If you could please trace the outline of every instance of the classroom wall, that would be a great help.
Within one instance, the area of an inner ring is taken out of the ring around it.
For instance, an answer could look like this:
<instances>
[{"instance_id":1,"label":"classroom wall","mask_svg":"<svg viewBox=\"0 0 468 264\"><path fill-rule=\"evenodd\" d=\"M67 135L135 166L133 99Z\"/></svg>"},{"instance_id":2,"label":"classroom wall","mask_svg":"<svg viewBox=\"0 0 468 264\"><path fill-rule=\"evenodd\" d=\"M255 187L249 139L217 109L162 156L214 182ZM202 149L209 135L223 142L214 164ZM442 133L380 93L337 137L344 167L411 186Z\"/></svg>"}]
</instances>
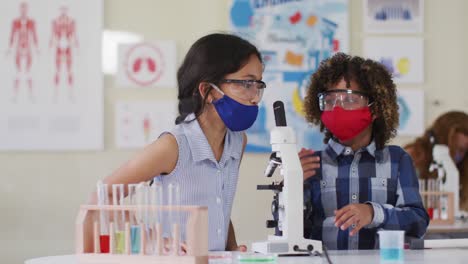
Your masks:
<instances>
[{"instance_id":1,"label":"classroom wall","mask_svg":"<svg viewBox=\"0 0 468 264\"><path fill-rule=\"evenodd\" d=\"M25 259L49 255L72 254L74 249L74 223L78 208L95 186L97 180L109 174L125 161L133 156L137 151L116 150L114 143L114 103L118 100L162 100L176 98L176 90L157 91L153 89L120 89L114 85L114 76L106 75L104 79L105 135L105 149L100 151L64 152L0 152L0 235L0 263L22 263ZM446 111L456 109L468 112L467 84L465 80L468 42L468 17L464 14L468 7L468 0L425 0L425 26L423 36L425 41L425 82L421 85L402 85L400 89L423 88L426 94L425 122L428 126L438 115ZM229 0L140 0L136 1L120 0L104 0L104 25L106 29L134 32L143 35L146 40L168 39L177 41L178 61L180 62L191 44L202 35L216 31L228 29ZM269 154L246 154L241 165L241 174L232 217L236 230L238 242L249 245L252 241L265 239L268 232L265 226L265 220L269 219L272 193L267 191L256 191L256 185L271 182L262 176ZM350 18L351 54L361 55L364 34L362 28L362 0L350 0ZM412 137L397 137L392 143L401 144L410 141Z\"/></svg>"}]
</instances>

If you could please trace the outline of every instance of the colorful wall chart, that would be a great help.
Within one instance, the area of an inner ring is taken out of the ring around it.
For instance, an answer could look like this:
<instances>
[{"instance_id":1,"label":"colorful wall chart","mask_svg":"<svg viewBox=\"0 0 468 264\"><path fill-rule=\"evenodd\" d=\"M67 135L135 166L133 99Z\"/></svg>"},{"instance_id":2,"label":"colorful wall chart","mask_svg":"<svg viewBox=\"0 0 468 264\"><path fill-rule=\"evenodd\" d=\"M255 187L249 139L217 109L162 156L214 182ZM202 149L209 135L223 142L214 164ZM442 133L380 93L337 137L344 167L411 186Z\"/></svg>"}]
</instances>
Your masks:
<instances>
[{"instance_id":1,"label":"colorful wall chart","mask_svg":"<svg viewBox=\"0 0 468 264\"><path fill-rule=\"evenodd\" d=\"M397 100L399 108L399 122L398 135L400 136L404 135L409 136L417 136L421 135L424 131L424 91L420 89L398 89L398 93Z\"/></svg>"},{"instance_id":2,"label":"colorful wall chart","mask_svg":"<svg viewBox=\"0 0 468 264\"><path fill-rule=\"evenodd\" d=\"M416 37L370 37L365 39L364 44L364 52L365 56L378 61L385 65L392 75L395 83L422 83L424 80L424 58L423 39Z\"/></svg>"},{"instance_id":3,"label":"colorful wall chart","mask_svg":"<svg viewBox=\"0 0 468 264\"><path fill-rule=\"evenodd\" d=\"M269 131L274 125L274 117L272 107L273 101L282 100L285 105L288 125L296 131L298 147L306 147L316 149L323 149L323 137L318 128L308 125L304 118L303 107L303 102L311 74L316 71L320 61L339 51L347 52L349 47L348 1L344 0L327 1L307 0L260 1L256 0L233 0L230 11L230 19L232 31L254 43L260 50L264 59L265 67L263 79L267 84L264 97L260 106L258 118L254 125L247 131L249 140L245 151L254 152L270 152Z\"/></svg>"}]
</instances>

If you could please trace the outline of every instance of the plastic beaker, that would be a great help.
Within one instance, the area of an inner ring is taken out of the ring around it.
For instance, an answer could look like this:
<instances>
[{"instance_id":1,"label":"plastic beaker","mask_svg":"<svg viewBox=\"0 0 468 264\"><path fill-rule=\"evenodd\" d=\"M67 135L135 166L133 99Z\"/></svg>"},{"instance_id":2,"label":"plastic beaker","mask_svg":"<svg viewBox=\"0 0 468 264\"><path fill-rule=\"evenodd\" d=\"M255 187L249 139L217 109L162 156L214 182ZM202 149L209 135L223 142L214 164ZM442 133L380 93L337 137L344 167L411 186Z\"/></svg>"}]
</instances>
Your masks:
<instances>
[{"instance_id":1,"label":"plastic beaker","mask_svg":"<svg viewBox=\"0 0 468 264\"><path fill-rule=\"evenodd\" d=\"M397 230L383 230L379 231L378 230L379 238L380 252L380 256L381 260L386 261L402 261L404 257L404 237L405 231Z\"/></svg>"}]
</instances>

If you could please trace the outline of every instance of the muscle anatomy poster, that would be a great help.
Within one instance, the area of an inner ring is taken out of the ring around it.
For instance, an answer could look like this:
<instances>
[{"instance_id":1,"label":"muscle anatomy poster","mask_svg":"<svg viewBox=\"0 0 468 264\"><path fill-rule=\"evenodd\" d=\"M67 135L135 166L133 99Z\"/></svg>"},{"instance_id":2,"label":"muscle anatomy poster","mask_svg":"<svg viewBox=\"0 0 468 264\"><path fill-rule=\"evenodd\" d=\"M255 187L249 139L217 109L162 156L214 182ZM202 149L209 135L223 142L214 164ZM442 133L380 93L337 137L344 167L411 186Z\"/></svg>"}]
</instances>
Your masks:
<instances>
[{"instance_id":1,"label":"muscle anatomy poster","mask_svg":"<svg viewBox=\"0 0 468 264\"><path fill-rule=\"evenodd\" d=\"M49 0L30 1L4 0L0 12L0 64L1 81L0 92L0 150L77 150L100 149L103 144L103 111L101 57L102 11L102 2L94 0L76 1Z\"/></svg>"}]
</instances>

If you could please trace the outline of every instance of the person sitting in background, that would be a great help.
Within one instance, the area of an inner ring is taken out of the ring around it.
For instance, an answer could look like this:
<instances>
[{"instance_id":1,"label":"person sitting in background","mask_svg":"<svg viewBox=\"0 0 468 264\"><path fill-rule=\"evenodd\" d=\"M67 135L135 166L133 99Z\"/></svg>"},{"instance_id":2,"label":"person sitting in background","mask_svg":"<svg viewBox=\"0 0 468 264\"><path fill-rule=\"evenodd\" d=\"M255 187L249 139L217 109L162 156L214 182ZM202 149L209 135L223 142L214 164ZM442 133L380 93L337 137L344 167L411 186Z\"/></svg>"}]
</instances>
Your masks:
<instances>
[{"instance_id":1,"label":"person sitting in background","mask_svg":"<svg viewBox=\"0 0 468 264\"><path fill-rule=\"evenodd\" d=\"M399 117L395 85L389 73L381 63L366 59L339 53L320 63L319 68L312 76L307 92L304 105L307 121L320 126L321 131L325 131L324 142L328 144L323 152L303 149L299 153L304 174L305 183L304 194L305 204L312 204L312 210L306 212L304 234L306 238L321 240L328 249L372 249L377 246L377 229L396 230L405 230L407 236L421 237L425 234L429 221L429 217L423 205L419 190L418 182L411 157L399 146L389 146L385 144L395 135Z\"/></svg>"},{"instance_id":2,"label":"person sitting in background","mask_svg":"<svg viewBox=\"0 0 468 264\"><path fill-rule=\"evenodd\" d=\"M468 150L468 115L460 111L450 111L439 116L429 128L425 132L422 136L417 138L412 142L404 146L405 150L410 154L413 159L417 172L419 178L424 179L433 179L437 178L437 170L430 170L430 166L433 160L433 148L434 144L443 144L448 146L450 155L459 172L459 182L461 187L460 194L460 209L468 211L468 159L466 154ZM433 141L431 143L431 136Z\"/></svg>"}]
</instances>

